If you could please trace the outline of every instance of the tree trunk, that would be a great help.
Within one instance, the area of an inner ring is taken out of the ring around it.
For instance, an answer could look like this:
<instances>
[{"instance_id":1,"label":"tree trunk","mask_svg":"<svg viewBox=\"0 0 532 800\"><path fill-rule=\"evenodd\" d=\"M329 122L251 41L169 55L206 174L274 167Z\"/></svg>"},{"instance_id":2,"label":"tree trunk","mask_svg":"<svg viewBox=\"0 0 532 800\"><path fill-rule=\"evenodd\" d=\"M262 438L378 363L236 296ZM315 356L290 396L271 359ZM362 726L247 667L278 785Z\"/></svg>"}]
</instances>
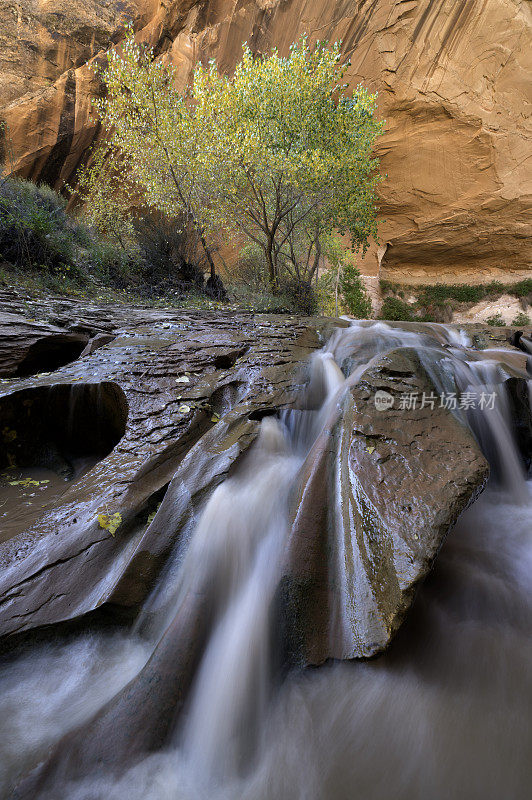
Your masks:
<instances>
[{"instance_id":1,"label":"tree trunk","mask_svg":"<svg viewBox=\"0 0 532 800\"><path fill-rule=\"evenodd\" d=\"M207 244L202 230L198 226L198 231L200 238L210 269L210 276L213 281L216 277L216 273L215 266L210 250Z\"/></svg>"},{"instance_id":2,"label":"tree trunk","mask_svg":"<svg viewBox=\"0 0 532 800\"><path fill-rule=\"evenodd\" d=\"M276 287L276 273L275 266L273 258L273 237L269 236L267 243L264 247L264 251L268 267L268 276L270 285L273 291Z\"/></svg>"},{"instance_id":3,"label":"tree trunk","mask_svg":"<svg viewBox=\"0 0 532 800\"><path fill-rule=\"evenodd\" d=\"M342 262L338 261L337 273L336 277L335 290L335 314L337 318L338 316L338 294L340 277L341 269L341 263Z\"/></svg>"}]
</instances>

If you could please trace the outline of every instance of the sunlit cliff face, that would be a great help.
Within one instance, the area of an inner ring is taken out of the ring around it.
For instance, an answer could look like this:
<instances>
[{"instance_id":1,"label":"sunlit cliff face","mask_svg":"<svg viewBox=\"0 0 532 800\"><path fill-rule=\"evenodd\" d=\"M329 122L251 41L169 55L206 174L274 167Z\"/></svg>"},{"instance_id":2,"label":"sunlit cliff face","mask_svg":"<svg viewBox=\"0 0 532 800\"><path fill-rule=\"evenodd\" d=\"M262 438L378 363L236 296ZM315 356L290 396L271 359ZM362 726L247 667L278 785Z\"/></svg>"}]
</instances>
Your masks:
<instances>
[{"instance_id":1,"label":"sunlit cliff face","mask_svg":"<svg viewBox=\"0 0 532 800\"><path fill-rule=\"evenodd\" d=\"M524 160L529 148L526 90L530 65L530 19L527 0L490 0L484 4L446 0L441 3L386 0L353 4L296 1L261 3L248 0L236 7L218 0L205 4L193 2L107 4L94 0L89 5L55 2L37 6L28 2L0 11L0 117L6 121L12 143L9 148L11 167L20 174L58 186L71 179L98 129L89 118L91 99L99 87L84 62L104 51L118 38L125 19L135 17L140 36L151 41L163 58L176 64L184 87L197 58L216 58L221 69L231 71L240 56L243 40L262 53L275 45L283 52L303 33L331 41L340 40L351 61L346 77L352 88L360 82L379 92L381 114L388 126L378 148L387 178L381 189L381 243L366 258L362 270L391 279L409 281L493 279L530 268L526 237L530 222L526 210L527 185L530 180Z\"/></svg>"}]
</instances>

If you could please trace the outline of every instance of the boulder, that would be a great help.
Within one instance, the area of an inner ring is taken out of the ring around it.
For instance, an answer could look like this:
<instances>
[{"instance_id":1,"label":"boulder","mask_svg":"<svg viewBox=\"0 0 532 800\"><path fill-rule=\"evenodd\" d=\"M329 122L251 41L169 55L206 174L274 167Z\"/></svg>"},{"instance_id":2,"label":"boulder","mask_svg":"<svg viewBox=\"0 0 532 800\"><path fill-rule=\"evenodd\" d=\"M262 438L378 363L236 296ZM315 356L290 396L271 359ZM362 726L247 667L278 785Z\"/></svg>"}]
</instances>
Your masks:
<instances>
[{"instance_id":1,"label":"boulder","mask_svg":"<svg viewBox=\"0 0 532 800\"><path fill-rule=\"evenodd\" d=\"M436 397L436 390L414 350L398 349L383 356L364 372L359 381L341 391L330 411L329 419L304 463L293 501L293 521L280 598L286 650L291 660L306 664L320 664L329 659L349 659L375 656L389 645L412 603L417 585L427 574L440 547L462 511L479 495L488 480L489 466L471 433L450 411L439 407L439 399L421 408L421 397ZM384 410L376 408L375 393L384 391L394 405ZM415 394L419 397L415 408L402 408L402 398Z\"/></svg>"}]
</instances>

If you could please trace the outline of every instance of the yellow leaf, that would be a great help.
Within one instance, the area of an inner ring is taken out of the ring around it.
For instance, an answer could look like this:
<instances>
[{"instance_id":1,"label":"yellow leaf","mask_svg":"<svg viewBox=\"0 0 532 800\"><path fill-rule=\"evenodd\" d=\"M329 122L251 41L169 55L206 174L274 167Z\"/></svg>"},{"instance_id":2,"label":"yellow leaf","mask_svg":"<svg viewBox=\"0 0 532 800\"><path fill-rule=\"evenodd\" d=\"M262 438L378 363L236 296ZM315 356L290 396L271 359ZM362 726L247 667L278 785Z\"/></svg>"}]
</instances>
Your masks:
<instances>
[{"instance_id":1,"label":"yellow leaf","mask_svg":"<svg viewBox=\"0 0 532 800\"><path fill-rule=\"evenodd\" d=\"M115 534L122 521L121 513L117 512L111 515L106 513L102 513L98 515L98 520L100 527L108 531L113 537Z\"/></svg>"}]
</instances>

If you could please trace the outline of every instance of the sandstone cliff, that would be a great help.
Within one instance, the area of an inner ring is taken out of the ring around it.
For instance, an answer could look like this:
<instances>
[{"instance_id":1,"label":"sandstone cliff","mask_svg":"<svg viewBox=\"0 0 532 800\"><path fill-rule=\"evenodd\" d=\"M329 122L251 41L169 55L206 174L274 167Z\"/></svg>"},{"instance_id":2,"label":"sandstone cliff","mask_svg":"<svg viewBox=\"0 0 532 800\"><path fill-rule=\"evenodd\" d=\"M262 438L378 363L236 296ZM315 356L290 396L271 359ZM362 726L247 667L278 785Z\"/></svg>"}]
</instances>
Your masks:
<instances>
[{"instance_id":1,"label":"sandstone cliff","mask_svg":"<svg viewBox=\"0 0 532 800\"><path fill-rule=\"evenodd\" d=\"M528 0L263 0L87 0L20 0L0 0L0 117L7 122L13 142L8 160L19 174L58 185L71 178L98 130L89 117L92 96L98 88L85 62L118 41L124 21L134 17L140 36L155 45L161 57L177 64L184 85L196 59L215 57L223 70L232 70L245 39L259 52L276 45L283 52L303 31L315 38L343 41L344 50L351 60L348 79L352 87L361 81L379 93L380 113L388 122L379 149L387 179L381 190L381 245L367 256L363 271L396 280L425 281L429 279L515 278L517 272L532 268L531 250L526 237L531 233L530 86L532 11Z\"/></svg>"}]
</instances>

